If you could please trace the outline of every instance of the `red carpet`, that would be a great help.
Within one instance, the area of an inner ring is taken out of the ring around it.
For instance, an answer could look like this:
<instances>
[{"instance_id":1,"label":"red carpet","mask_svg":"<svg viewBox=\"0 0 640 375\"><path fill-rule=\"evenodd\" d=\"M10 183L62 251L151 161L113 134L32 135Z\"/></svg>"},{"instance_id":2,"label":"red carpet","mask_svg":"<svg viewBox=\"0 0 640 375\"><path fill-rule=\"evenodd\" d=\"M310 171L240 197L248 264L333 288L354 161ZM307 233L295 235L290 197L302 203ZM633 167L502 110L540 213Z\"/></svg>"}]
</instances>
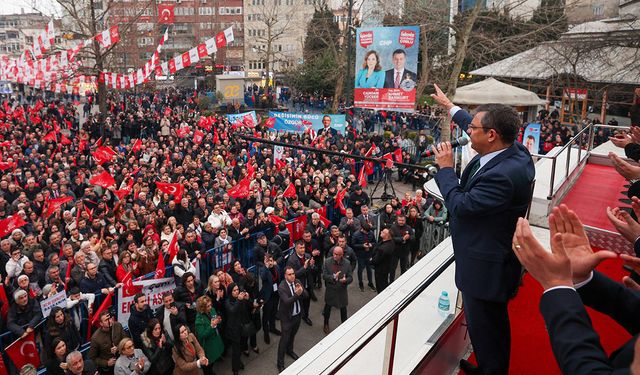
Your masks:
<instances>
[{"instance_id":1,"label":"red carpet","mask_svg":"<svg viewBox=\"0 0 640 375\"><path fill-rule=\"evenodd\" d=\"M512 340L510 367L510 374L526 375L531 374L541 374L550 375L561 374L552 352L550 343L542 317L539 311L539 302L543 291L539 284L528 274L524 277L524 284L519 291L517 296L509 305L509 310L511 322ZM607 316L589 309L590 314L595 330L599 333L603 347L608 354L615 350L631 337L628 333ZM608 275L615 280L619 281L626 272L621 268L622 262L618 260L611 260L601 264L598 270ZM469 360L475 364L473 353Z\"/></svg>"},{"instance_id":2,"label":"red carpet","mask_svg":"<svg viewBox=\"0 0 640 375\"><path fill-rule=\"evenodd\" d=\"M617 207L628 206L617 200L628 197L620 193L624 190L623 186L627 183L625 179L615 171L613 167L591 164L587 164L584 170L577 181L562 202L575 211L581 219L585 225L616 232L616 230L606 217L606 207Z\"/></svg>"}]
</instances>

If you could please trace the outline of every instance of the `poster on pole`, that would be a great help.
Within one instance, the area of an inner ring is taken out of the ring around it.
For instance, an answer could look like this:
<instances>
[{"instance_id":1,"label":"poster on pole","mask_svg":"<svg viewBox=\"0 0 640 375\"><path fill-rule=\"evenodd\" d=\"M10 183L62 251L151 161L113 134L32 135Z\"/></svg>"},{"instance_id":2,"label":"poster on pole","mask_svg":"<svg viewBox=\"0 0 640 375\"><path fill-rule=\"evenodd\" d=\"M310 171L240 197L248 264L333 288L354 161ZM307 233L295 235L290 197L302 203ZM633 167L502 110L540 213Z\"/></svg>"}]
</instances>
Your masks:
<instances>
[{"instance_id":1,"label":"poster on pole","mask_svg":"<svg viewBox=\"0 0 640 375\"><path fill-rule=\"evenodd\" d=\"M528 150L532 154L539 154L541 123L531 123L527 125L523 134L522 143Z\"/></svg>"},{"instance_id":2,"label":"poster on pole","mask_svg":"<svg viewBox=\"0 0 640 375\"><path fill-rule=\"evenodd\" d=\"M312 113L296 113L269 111L269 117L276 119L268 130L273 131L298 132L305 132L309 127L317 132L324 128L323 120L327 117L329 121L328 125L339 133L345 134L346 120L346 115L335 115Z\"/></svg>"},{"instance_id":3,"label":"poster on pole","mask_svg":"<svg viewBox=\"0 0 640 375\"><path fill-rule=\"evenodd\" d=\"M382 27L360 28L356 31L357 39L356 48L354 98L354 106L360 108L413 112L415 107L416 97L417 73L419 46L419 26L399 26L397 27Z\"/></svg>"},{"instance_id":4,"label":"poster on pole","mask_svg":"<svg viewBox=\"0 0 640 375\"><path fill-rule=\"evenodd\" d=\"M150 308L154 310L162 305L162 295L164 292L173 291L175 288L175 281L173 277L167 278L153 279L138 281L134 281L133 285L142 287L142 291L147 297L147 302ZM124 327L128 327L128 321L130 314L130 310L134 302L134 295L123 295L123 288L118 288L117 313L117 319Z\"/></svg>"}]
</instances>

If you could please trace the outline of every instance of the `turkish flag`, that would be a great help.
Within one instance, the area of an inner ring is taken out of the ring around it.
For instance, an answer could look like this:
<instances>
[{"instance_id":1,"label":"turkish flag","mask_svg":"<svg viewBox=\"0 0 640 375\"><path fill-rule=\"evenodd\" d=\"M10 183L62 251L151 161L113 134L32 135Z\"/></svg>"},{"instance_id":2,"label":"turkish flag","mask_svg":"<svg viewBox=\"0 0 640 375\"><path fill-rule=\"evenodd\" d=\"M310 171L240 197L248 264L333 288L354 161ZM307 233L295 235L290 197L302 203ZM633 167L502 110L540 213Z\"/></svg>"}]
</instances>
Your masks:
<instances>
[{"instance_id":1,"label":"turkish flag","mask_svg":"<svg viewBox=\"0 0 640 375\"><path fill-rule=\"evenodd\" d=\"M295 198L297 194L296 193L295 187L293 183L290 183L283 193L283 197L288 198Z\"/></svg>"},{"instance_id":2,"label":"turkish flag","mask_svg":"<svg viewBox=\"0 0 640 375\"><path fill-rule=\"evenodd\" d=\"M229 196L235 198L246 198L249 194L249 190L251 182L252 181L248 178L243 178L245 179L240 180L237 185L234 186L230 189L228 191Z\"/></svg>"},{"instance_id":3,"label":"turkish flag","mask_svg":"<svg viewBox=\"0 0 640 375\"><path fill-rule=\"evenodd\" d=\"M99 174L94 176L89 180L90 184L100 186L106 189L107 188L111 186L115 185L115 180L107 171L103 171L103 172Z\"/></svg>"},{"instance_id":4,"label":"turkish flag","mask_svg":"<svg viewBox=\"0 0 640 375\"><path fill-rule=\"evenodd\" d=\"M159 190L165 193L173 196L176 198L181 198L183 194L184 190L184 188L182 184L178 183L170 183L156 182L156 185Z\"/></svg>"},{"instance_id":5,"label":"turkish flag","mask_svg":"<svg viewBox=\"0 0 640 375\"><path fill-rule=\"evenodd\" d=\"M174 22L174 5L166 4L159 4L158 7L158 23L161 24L173 24Z\"/></svg>"},{"instance_id":6,"label":"turkish flag","mask_svg":"<svg viewBox=\"0 0 640 375\"><path fill-rule=\"evenodd\" d=\"M119 30L118 32L118 27L117 25L115 26L110 27L109 31L111 42L111 44L113 44L117 43L120 39Z\"/></svg>"},{"instance_id":7,"label":"turkish flag","mask_svg":"<svg viewBox=\"0 0 640 375\"><path fill-rule=\"evenodd\" d=\"M253 163L250 162L248 163L247 164L247 177L251 179L253 179L255 175L255 166L254 168Z\"/></svg>"},{"instance_id":8,"label":"turkish flag","mask_svg":"<svg viewBox=\"0 0 640 375\"><path fill-rule=\"evenodd\" d=\"M137 152L141 149L142 143L141 139L136 139L133 143L133 145L131 151L132 153L136 153Z\"/></svg>"},{"instance_id":9,"label":"turkish flag","mask_svg":"<svg viewBox=\"0 0 640 375\"><path fill-rule=\"evenodd\" d=\"M273 128L275 124L276 120L274 117L270 117L264 122L265 127L269 128Z\"/></svg>"},{"instance_id":10,"label":"turkish flag","mask_svg":"<svg viewBox=\"0 0 640 375\"><path fill-rule=\"evenodd\" d=\"M193 137L193 141L194 143L199 145L204 139L204 133L201 131L197 129L194 132Z\"/></svg>"},{"instance_id":11,"label":"turkish flag","mask_svg":"<svg viewBox=\"0 0 640 375\"><path fill-rule=\"evenodd\" d=\"M31 364L37 368L40 366L40 360L39 353L36 346L34 334L33 330L31 333L13 343L8 347L5 350L7 354L17 369L21 369L24 365Z\"/></svg>"},{"instance_id":12,"label":"turkish flag","mask_svg":"<svg viewBox=\"0 0 640 375\"><path fill-rule=\"evenodd\" d=\"M344 205L344 198L346 194L347 190L346 188L337 193L337 194L335 198L336 202L335 207L340 209L343 216L346 212L346 208Z\"/></svg>"},{"instance_id":13,"label":"turkish flag","mask_svg":"<svg viewBox=\"0 0 640 375\"><path fill-rule=\"evenodd\" d=\"M283 222L286 220L276 215L272 214L270 214L269 217L270 221L276 225L277 226L282 222Z\"/></svg>"},{"instance_id":14,"label":"turkish flag","mask_svg":"<svg viewBox=\"0 0 640 375\"><path fill-rule=\"evenodd\" d=\"M402 162L402 150L403 149L399 148L394 151L393 152L393 156L395 160L395 162L400 163Z\"/></svg>"},{"instance_id":15,"label":"turkish flag","mask_svg":"<svg viewBox=\"0 0 640 375\"><path fill-rule=\"evenodd\" d=\"M55 211L66 203L74 200L73 197L67 196L63 197L57 198L56 199L52 199L47 201L47 209L44 214L45 218L47 218L52 215Z\"/></svg>"},{"instance_id":16,"label":"turkish flag","mask_svg":"<svg viewBox=\"0 0 640 375\"><path fill-rule=\"evenodd\" d=\"M169 244L168 251L169 255L169 259L168 260L171 264L173 260L177 254L179 250L177 237L176 233L178 232L174 231L173 235Z\"/></svg>"},{"instance_id":17,"label":"turkish flag","mask_svg":"<svg viewBox=\"0 0 640 375\"><path fill-rule=\"evenodd\" d=\"M212 123L213 123L212 117L201 116L197 124L198 126L207 130L210 131L212 127Z\"/></svg>"},{"instance_id":18,"label":"turkish flag","mask_svg":"<svg viewBox=\"0 0 640 375\"><path fill-rule=\"evenodd\" d=\"M326 218L326 207L322 207L315 210L315 212L319 214L320 216L320 220L324 225L325 228L329 228L331 226L331 222L330 220Z\"/></svg>"},{"instance_id":19,"label":"turkish flag","mask_svg":"<svg viewBox=\"0 0 640 375\"><path fill-rule=\"evenodd\" d=\"M244 125L251 128L255 127L255 123L251 114L246 114L248 115L244 115L242 121Z\"/></svg>"},{"instance_id":20,"label":"turkish flag","mask_svg":"<svg viewBox=\"0 0 640 375\"><path fill-rule=\"evenodd\" d=\"M102 312L107 310L108 309L112 306L112 302L113 292L106 294L101 304L96 311L92 314L92 318L90 321L90 325L93 326L97 326L99 322L99 317Z\"/></svg>"},{"instance_id":21,"label":"turkish flag","mask_svg":"<svg viewBox=\"0 0 640 375\"><path fill-rule=\"evenodd\" d=\"M158 256L157 267L156 269L154 278L157 279L163 278L165 275L166 270L165 267L164 255L162 251L160 251Z\"/></svg>"}]
</instances>

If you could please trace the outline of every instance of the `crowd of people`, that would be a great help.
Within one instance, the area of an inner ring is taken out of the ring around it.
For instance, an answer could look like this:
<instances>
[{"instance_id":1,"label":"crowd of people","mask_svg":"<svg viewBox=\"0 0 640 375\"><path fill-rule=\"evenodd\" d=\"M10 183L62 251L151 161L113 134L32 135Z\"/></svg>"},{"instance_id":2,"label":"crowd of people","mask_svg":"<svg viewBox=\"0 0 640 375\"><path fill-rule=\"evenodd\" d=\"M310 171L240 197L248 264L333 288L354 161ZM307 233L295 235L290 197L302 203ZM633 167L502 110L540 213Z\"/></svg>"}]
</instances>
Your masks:
<instances>
[{"instance_id":1,"label":"crowd of people","mask_svg":"<svg viewBox=\"0 0 640 375\"><path fill-rule=\"evenodd\" d=\"M323 332L331 332L329 317L333 308L339 309L342 321L347 320L348 285L355 280L363 293L366 287L379 293L395 278L397 264L403 273L424 253L419 244L426 222L446 222L446 208L421 191L391 200L376 213L359 174L371 183L382 177L380 165L371 169L359 161L286 148L283 158L274 161L272 147L242 139L240 133L273 139L261 123L248 128L230 123L224 115L201 116L194 93L171 90L129 95L111 94L107 99L107 113L102 116L79 110L80 105L54 99L30 98L30 103L13 97L3 99L0 114L1 157L0 171L0 230L5 237L0 243L0 271L6 299L0 301L9 312L0 316L0 327L15 339L34 333L42 346L41 359L49 374L184 374L213 373L213 364L229 356L233 373L243 370L242 356L259 355L258 332L266 343L279 335L277 367L283 370L285 354L295 360L294 339L300 322L313 326L309 313L310 304L318 300L317 294L324 288ZM276 141L376 157L401 149L399 133L390 139L349 126L344 133L320 131L316 140L308 133L276 134ZM160 257L174 277L177 288L162 295L162 304L153 312L145 294L135 294L126 328L118 322L114 310L98 310L99 303L136 278L154 275ZM229 263L210 273L195 268L193 262L212 256L210 249L233 253ZM40 302L65 290L67 307L52 309L44 319ZM284 222L306 216L307 223L299 238L294 238ZM244 251L235 245L241 241L252 246ZM88 353L78 352L89 337ZM197 129L205 134L200 142L193 135ZM163 183L174 186L173 190L159 188ZM296 192L284 194L291 185Z\"/></svg>"}]
</instances>

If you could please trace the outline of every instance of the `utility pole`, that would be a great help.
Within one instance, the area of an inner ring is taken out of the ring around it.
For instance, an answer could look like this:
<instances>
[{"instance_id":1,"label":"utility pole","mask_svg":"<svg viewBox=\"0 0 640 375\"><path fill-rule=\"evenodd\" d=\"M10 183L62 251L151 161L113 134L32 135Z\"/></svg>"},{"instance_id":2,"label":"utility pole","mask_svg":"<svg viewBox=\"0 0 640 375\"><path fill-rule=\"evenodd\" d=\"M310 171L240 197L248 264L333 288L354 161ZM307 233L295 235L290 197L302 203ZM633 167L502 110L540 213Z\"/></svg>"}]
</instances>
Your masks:
<instances>
[{"instance_id":1,"label":"utility pole","mask_svg":"<svg viewBox=\"0 0 640 375\"><path fill-rule=\"evenodd\" d=\"M347 30L345 34L347 38L347 55L346 84L345 107L348 107L349 98L351 98L353 103L353 86L354 80L351 75L353 50L352 39L352 33L353 29L352 20L352 16L354 4L354 0L349 0L348 7Z\"/></svg>"}]
</instances>

